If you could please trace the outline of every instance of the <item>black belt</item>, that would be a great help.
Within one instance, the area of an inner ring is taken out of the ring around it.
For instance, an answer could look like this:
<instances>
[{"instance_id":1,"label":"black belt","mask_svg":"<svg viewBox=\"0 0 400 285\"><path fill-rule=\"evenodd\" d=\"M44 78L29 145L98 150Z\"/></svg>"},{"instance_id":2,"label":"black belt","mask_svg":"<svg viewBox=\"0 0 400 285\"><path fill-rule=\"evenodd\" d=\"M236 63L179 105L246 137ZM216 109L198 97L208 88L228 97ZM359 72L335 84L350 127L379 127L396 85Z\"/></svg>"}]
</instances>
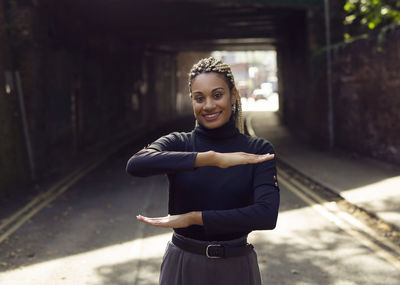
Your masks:
<instances>
[{"instance_id":1,"label":"black belt","mask_svg":"<svg viewBox=\"0 0 400 285\"><path fill-rule=\"evenodd\" d=\"M214 243L204 244L196 244L173 235L172 238L172 243L181 249L189 252L201 255L205 255L209 258L225 258L243 256L248 254L254 249L253 245L247 243L242 245L231 245Z\"/></svg>"}]
</instances>

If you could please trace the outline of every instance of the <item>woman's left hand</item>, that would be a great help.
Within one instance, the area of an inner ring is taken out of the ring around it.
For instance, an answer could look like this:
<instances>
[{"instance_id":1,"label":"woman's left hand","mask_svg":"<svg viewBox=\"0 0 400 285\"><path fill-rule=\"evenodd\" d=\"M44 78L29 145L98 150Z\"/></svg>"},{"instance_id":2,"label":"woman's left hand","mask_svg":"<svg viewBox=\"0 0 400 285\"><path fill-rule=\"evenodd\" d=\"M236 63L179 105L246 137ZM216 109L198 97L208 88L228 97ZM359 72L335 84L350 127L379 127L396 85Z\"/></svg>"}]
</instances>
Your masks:
<instances>
[{"instance_id":1,"label":"woman's left hand","mask_svg":"<svg viewBox=\"0 0 400 285\"><path fill-rule=\"evenodd\" d=\"M190 212L185 214L175 215L170 215L163 217L159 217L151 218L138 215L137 218L138 221L146 223L150 225L158 227L171 228L183 228L187 227L191 225L203 225L202 217L201 212Z\"/></svg>"}]
</instances>

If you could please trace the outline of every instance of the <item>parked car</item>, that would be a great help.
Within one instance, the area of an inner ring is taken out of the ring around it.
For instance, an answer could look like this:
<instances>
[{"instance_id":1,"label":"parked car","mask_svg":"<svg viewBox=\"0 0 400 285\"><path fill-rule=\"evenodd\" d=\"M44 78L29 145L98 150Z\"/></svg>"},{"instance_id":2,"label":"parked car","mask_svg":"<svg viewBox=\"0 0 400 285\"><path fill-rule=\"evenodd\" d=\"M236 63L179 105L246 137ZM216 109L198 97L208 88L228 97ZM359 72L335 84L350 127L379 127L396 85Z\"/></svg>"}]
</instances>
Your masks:
<instances>
[{"instance_id":1,"label":"parked car","mask_svg":"<svg viewBox=\"0 0 400 285\"><path fill-rule=\"evenodd\" d=\"M261 84L261 89L256 89L252 92L251 96L254 100L263 99L267 99L273 94L272 85L271 83L265 83Z\"/></svg>"}]
</instances>

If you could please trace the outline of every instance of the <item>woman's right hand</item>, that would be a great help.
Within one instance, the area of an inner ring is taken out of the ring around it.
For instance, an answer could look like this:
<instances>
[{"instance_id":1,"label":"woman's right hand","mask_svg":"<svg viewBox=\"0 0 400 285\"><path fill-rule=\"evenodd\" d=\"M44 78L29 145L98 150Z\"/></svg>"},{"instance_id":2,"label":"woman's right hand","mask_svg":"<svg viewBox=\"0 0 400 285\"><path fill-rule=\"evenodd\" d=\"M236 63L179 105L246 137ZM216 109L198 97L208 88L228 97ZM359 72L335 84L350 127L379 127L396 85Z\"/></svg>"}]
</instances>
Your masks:
<instances>
[{"instance_id":1,"label":"woman's right hand","mask_svg":"<svg viewBox=\"0 0 400 285\"><path fill-rule=\"evenodd\" d=\"M238 165L247 164L251 164L260 163L274 158L274 154L269 154L269 153L261 155L242 152L222 153L211 151L205 152L198 152L195 162L195 167L208 166L216 166L221 168L225 168Z\"/></svg>"},{"instance_id":2,"label":"woman's right hand","mask_svg":"<svg viewBox=\"0 0 400 285\"><path fill-rule=\"evenodd\" d=\"M263 162L274 158L274 154L269 153L261 155L242 152L234 152L232 153L216 153L217 156L216 161L216 166L220 167L221 168L225 168L238 165L247 164L254 164Z\"/></svg>"}]
</instances>

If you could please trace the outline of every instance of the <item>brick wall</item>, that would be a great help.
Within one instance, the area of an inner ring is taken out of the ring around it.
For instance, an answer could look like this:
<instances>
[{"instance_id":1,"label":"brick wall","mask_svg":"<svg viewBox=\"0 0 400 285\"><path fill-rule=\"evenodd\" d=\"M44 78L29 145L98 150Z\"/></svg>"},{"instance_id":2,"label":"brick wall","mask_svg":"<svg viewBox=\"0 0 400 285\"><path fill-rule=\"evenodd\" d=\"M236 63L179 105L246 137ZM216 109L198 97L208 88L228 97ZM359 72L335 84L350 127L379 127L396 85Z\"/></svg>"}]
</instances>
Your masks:
<instances>
[{"instance_id":1,"label":"brick wall","mask_svg":"<svg viewBox=\"0 0 400 285\"><path fill-rule=\"evenodd\" d=\"M333 62L334 108L336 143L339 147L391 162L400 164L400 30L400 26L383 33L384 41L380 48L378 42L378 36L374 35L367 39L358 40L350 44L343 45L336 48Z\"/></svg>"},{"instance_id":2,"label":"brick wall","mask_svg":"<svg viewBox=\"0 0 400 285\"><path fill-rule=\"evenodd\" d=\"M362 38L349 43L338 42L332 46L332 91L335 147L357 154L382 160L396 164L400 164L400 100L400 27L394 27L381 34L381 38L386 40L379 44L379 31L367 38ZM327 98L326 55L324 49L316 49L310 58L310 92L306 99L309 101L308 115L304 111L304 116L308 116L308 136L310 142L320 147L327 148L328 144Z\"/></svg>"},{"instance_id":3,"label":"brick wall","mask_svg":"<svg viewBox=\"0 0 400 285\"><path fill-rule=\"evenodd\" d=\"M14 90L9 89L10 93L6 93L6 82L5 73L12 71L12 66L10 46L6 22L6 17L3 0L0 0L0 197L5 189L9 189L18 182L29 178L29 170L25 164L26 156L26 150L23 137L17 97Z\"/></svg>"},{"instance_id":4,"label":"brick wall","mask_svg":"<svg viewBox=\"0 0 400 285\"><path fill-rule=\"evenodd\" d=\"M0 10L0 59L7 57L6 51L8 47L14 61L8 67L20 73L26 108L28 127L31 138L34 164L39 181L50 175L57 175L71 163L84 163L85 154L95 146L111 144L119 137L134 132L144 125L154 125L177 116L176 107L177 82L176 77L176 54L157 50L158 48L122 42L111 35L100 36L91 34L79 35L75 38L61 26L57 26L45 6L28 2L15 2L17 6L8 6L6 13ZM0 175L0 196L10 190L2 185L16 185L19 181L31 182L29 178L29 165L25 152L22 128L16 115L20 116L16 99L6 97L4 93L4 71L7 67L0 60L0 70L1 74L0 107L2 122L0 132L3 138L0 149L2 168ZM8 14L7 25L13 28L9 42L4 29L6 20L1 17ZM12 175L3 169L14 169Z\"/></svg>"},{"instance_id":5,"label":"brick wall","mask_svg":"<svg viewBox=\"0 0 400 285\"><path fill-rule=\"evenodd\" d=\"M332 87L334 139L335 147L357 154L379 159L396 164L400 164L400 55L400 26L390 28L385 32L378 31L367 39L359 39L351 43L342 43L343 28L340 24L343 20L343 0L330 1L332 56ZM292 17L282 28L281 33L287 40L278 47L278 69L280 89L280 112L285 123L296 133L317 147L327 149L329 145L328 118L327 72L324 12L322 8L308 10L305 19ZM306 41L305 47L300 45ZM384 39L380 44L380 39Z\"/></svg>"}]
</instances>

